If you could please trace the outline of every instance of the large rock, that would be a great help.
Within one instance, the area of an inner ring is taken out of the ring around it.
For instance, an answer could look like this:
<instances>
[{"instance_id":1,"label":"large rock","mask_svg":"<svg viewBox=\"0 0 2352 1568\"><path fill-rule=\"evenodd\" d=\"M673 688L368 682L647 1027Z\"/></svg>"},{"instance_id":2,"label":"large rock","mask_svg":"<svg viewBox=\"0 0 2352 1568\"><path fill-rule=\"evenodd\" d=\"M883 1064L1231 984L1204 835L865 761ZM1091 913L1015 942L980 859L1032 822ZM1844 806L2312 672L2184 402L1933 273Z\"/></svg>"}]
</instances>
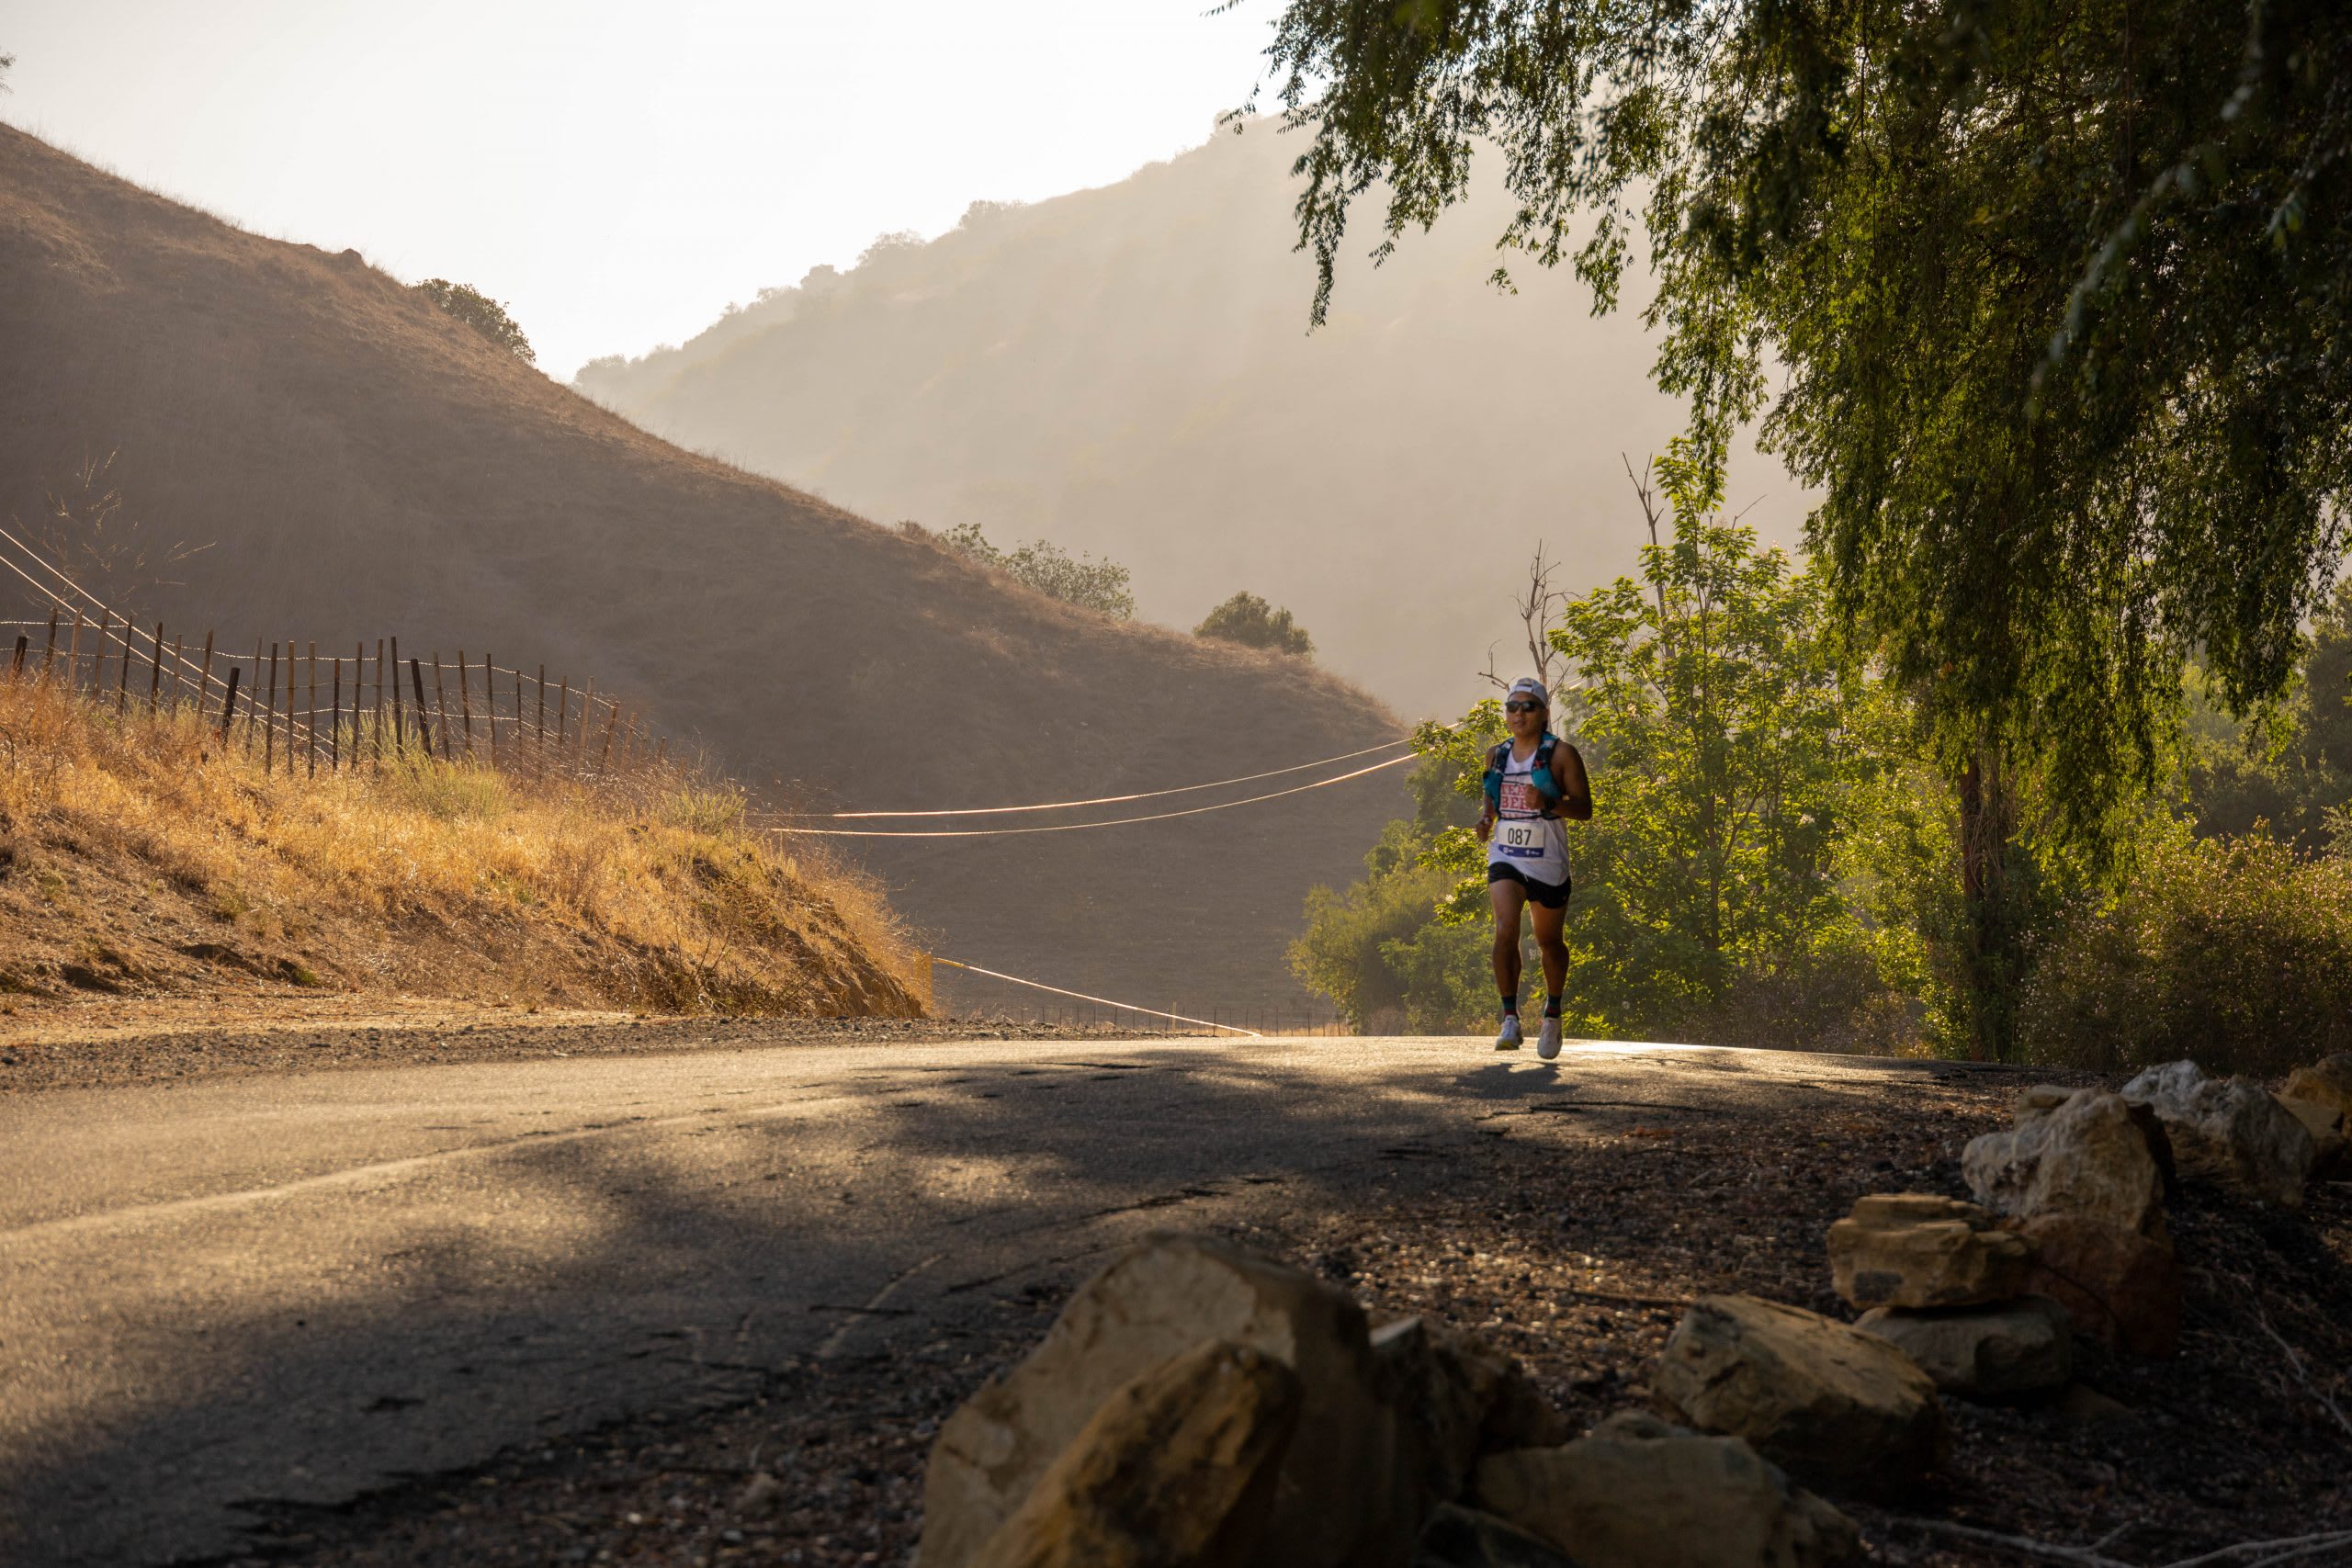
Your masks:
<instances>
[{"instance_id":1,"label":"large rock","mask_svg":"<svg viewBox=\"0 0 2352 1568\"><path fill-rule=\"evenodd\" d=\"M2021 1218L2053 1213L2079 1214L2128 1233L2160 1234L2163 1227L2164 1168L2145 1120L2121 1096L2084 1089L2053 1108L2035 1111L2008 1132L1986 1134L1969 1142L1962 1154L1962 1173L1978 1202L1998 1213Z\"/></svg>"},{"instance_id":2,"label":"large rock","mask_svg":"<svg viewBox=\"0 0 2352 1568\"><path fill-rule=\"evenodd\" d=\"M1881 1309L1864 1314L1856 1327L1893 1344L1931 1378L1940 1392L1981 1402L2000 1402L2029 1397L2064 1388L2072 1376L2072 1324L2068 1308L2049 1297L2029 1296L1994 1305L1927 1312Z\"/></svg>"},{"instance_id":3,"label":"large rock","mask_svg":"<svg viewBox=\"0 0 2352 1568\"><path fill-rule=\"evenodd\" d=\"M1587 1437L1564 1447L1490 1455L1478 1467L1476 1487L1483 1505L1567 1553L1580 1568L1830 1568L1860 1560L1860 1535L1852 1522L1828 1503L1799 1488L1739 1437L1702 1437L1648 1416L1612 1416Z\"/></svg>"},{"instance_id":4,"label":"large rock","mask_svg":"<svg viewBox=\"0 0 2352 1568\"><path fill-rule=\"evenodd\" d=\"M1298 1423L1304 1394L1299 1375L1271 1355L1243 1344L1212 1341L1152 1370L1114 1393L1037 1482L1023 1503L970 1560L977 1568L1244 1568L1259 1549L1272 1512L1280 1463Z\"/></svg>"},{"instance_id":5,"label":"large rock","mask_svg":"<svg viewBox=\"0 0 2352 1568\"><path fill-rule=\"evenodd\" d=\"M2278 1103L2302 1124L2313 1141L2314 1154L2312 1175L2315 1179L2328 1175L2341 1165L2346 1144L2346 1116L2331 1102L2315 1099L2279 1095Z\"/></svg>"},{"instance_id":6,"label":"large rock","mask_svg":"<svg viewBox=\"0 0 2352 1568\"><path fill-rule=\"evenodd\" d=\"M1653 1382L1653 1395L1669 1416L1703 1430L1739 1436L1803 1481L1827 1490L1886 1495L1899 1493L1939 1461L1943 1441L1942 1416L1931 1380L1886 1341L1802 1309L1745 1296L1712 1296L1695 1303L1670 1336Z\"/></svg>"},{"instance_id":7,"label":"large rock","mask_svg":"<svg viewBox=\"0 0 2352 1568\"><path fill-rule=\"evenodd\" d=\"M2124 1231L2081 1215L2053 1212L2022 1222L2022 1231L2034 1245L2037 1258L2028 1276L2027 1289L2063 1303L2078 1331L2118 1349L2146 1357L2168 1357L2177 1346L2182 1314L2182 1273L2166 1237Z\"/></svg>"},{"instance_id":8,"label":"large rock","mask_svg":"<svg viewBox=\"0 0 2352 1568\"><path fill-rule=\"evenodd\" d=\"M1381 1322L1369 1336L1382 1393L1391 1407L1408 1416L1397 1424L1398 1460L1433 1498L1454 1498L1462 1490L1478 1454L1510 1448L1555 1446L1571 1436L1566 1422L1511 1358L1474 1337L1437 1326L1419 1315Z\"/></svg>"},{"instance_id":9,"label":"large rock","mask_svg":"<svg viewBox=\"0 0 2352 1568\"><path fill-rule=\"evenodd\" d=\"M2194 1062L2183 1060L2143 1071L2120 1091L2126 1100L2150 1107L2164 1124L2178 1171L2233 1187L2266 1203L2299 1208L2317 1152L2309 1133L2269 1092L2242 1078L2209 1079Z\"/></svg>"},{"instance_id":10,"label":"large rock","mask_svg":"<svg viewBox=\"0 0 2352 1568\"><path fill-rule=\"evenodd\" d=\"M2333 1108L2340 1121L2352 1122L2352 1053L2339 1053L2291 1071L2280 1093L2283 1099L2317 1102Z\"/></svg>"},{"instance_id":11,"label":"large rock","mask_svg":"<svg viewBox=\"0 0 2352 1568\"><path fill-rule=\"evenodd\" d=\"M922 1568L965 1568L1113 1393L1148 1371L1214 1338L1252 1347L1293 1368L1305 1386L1297 1433L1280 1465L1275 1517L1251 1562L1272 1568L1402 1568L1428 1510L1467 1469L1496 1408L1527 1392L1493 1370L1493 1358L1441 1335L1374 1351L1363 1311L1348 1296L1306 1272L1213 1238L1156 1234L1125 1252L1075 1293L1034 1355L983 1387L940 1428L925 1481Z\"/></svg>"},{"instance_id":12,"label":"large rock","mask_svg":"<svg viewBox=\"0 0 2352 1568\"><path fill-rule=\"evenodd\" d=\"M1855 1307L1939 1308L2004 1301L2017 1294L2031 1259L2030 1247L2017 1234L1995 1228L1992 1216L1978 1207L1935 1195L1910 1193L1867 1195L1828 1230L1828 1247L1836 1289Z\"/></svg>"},{"instance_id":13,"label":"large rock","mask_svg":"<svg viewBox=\"0 0 2352 1568\"><path fill-rule=\"evenodd\" d=\"M1438 1506L1425 1526L1410 1568L1578 1568L1578 1564L1537 1536L1491 1514L1448 1504Z\"/></svg>"}]
</instances>

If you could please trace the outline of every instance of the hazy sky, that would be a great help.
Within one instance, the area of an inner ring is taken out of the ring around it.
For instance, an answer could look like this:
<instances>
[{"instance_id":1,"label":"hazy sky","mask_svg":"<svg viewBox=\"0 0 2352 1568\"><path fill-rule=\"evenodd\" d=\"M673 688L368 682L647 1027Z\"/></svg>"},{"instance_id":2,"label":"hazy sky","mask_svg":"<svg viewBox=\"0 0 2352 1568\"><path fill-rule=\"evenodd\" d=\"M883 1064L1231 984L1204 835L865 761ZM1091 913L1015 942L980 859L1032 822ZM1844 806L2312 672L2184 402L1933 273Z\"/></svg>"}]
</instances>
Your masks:
<instances>
[{"instance_id":1,"label":"hazy sky","mask_svg":"<svg viewBox=\"0 0 2352 1568\"><path fill-rule=\"evenodd\" d=\"M447 276L506 301L552 374L567 378L583 358L682 340L763 286L795 282L811 265L849 263L881 231L942 231L975 199L1034 199L1112 180L1205 139L1216 113L1241 101L1260 74L1272 0L1209 17L1208 0L664 0L660 5L604 0L18 0L0 9L0 52L17 55L0 117L115 172L264 233L337 250L352 245L401 278Z\"/></svg>"}]
</instances>

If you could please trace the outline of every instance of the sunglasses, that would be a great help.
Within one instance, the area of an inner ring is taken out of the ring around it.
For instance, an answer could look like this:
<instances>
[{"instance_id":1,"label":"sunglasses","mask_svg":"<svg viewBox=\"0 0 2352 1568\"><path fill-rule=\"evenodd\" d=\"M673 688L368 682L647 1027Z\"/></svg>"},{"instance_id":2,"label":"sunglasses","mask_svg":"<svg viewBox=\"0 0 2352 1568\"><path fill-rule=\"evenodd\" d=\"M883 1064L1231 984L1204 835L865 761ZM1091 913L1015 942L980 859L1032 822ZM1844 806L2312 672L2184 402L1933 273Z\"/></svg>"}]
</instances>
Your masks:
<instances>
[{"instance_id":1,"label":"sunglasses","mask_svg":"<svg viewBox=\"0 0 2352 1568\"><path fill-rule=\"evenodd\" d=\"M1544 712L1543 705L1532 702L1516 701L1504 704L1505 712L1512 714Z\"/></svg>"}]
</instances>

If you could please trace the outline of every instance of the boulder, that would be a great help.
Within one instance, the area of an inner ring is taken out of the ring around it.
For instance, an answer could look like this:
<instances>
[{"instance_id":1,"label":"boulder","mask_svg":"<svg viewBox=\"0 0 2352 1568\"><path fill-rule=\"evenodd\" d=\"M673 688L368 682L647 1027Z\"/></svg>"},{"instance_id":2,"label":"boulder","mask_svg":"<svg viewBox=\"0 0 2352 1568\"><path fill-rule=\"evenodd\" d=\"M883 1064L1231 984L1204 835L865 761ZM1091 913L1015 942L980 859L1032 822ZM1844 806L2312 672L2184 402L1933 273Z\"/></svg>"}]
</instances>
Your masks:
<instances>
[{"instance_id":1,"label":"boulder","mask_svg":"<svg viewBox=\"0 0 2352 1568\"><path fill-rule=\"evenodd\" d=\"M1537 1536L1490 1514L1449 1504L1440 1506L1426 1523L1410 1568L1578 1568L1578 1564Z\"/></svg>"},{"instance_id":2,"label":"boulder","mask_svg":"<svg viewBox=\"0 0 2352 1568\"><path fill-rule=\"evenodd\" d=\"M2346 1145L2346 1116L2331 1102L2314 1098L2278 1096L2280 1106L2298 1120L2313 1141L2314 1155L2312 1174L2314 1179L2326 1176L2340 1166Z\"/></svg>"},{"instance_id":3,"label":"boulder","mask_svg":"<svg viewBox=\"0 0 2352 1568\"><path fill-rule=\"evenodd\" d=\"M1962 1173L1978 1202L1997 1213L2022 1218L2057 1212L2082 1215L2128 1233L2162 1234L2165 1177L2156 1145L2162 1135L2121 1097L2092 1089L2075 1092L2055 1108L2036 1113L2007 1132L1987 1134L1972 1140L1963 1150Z\"/></svg>"},{"instance_id":4,"label":"boulder","mask_svg":"<svg viewBox=\"0 0 2352 1568\"><path fill-rule=\"evenodd\" d=\"M2022 1222L2022 1231L2034 1245L2037 1258L2027 1280L2027 1290L2057 1301L2066 1308L2076 1330L2117 1349L2145 1357L2168 1357L2177 1346L2182 1313L2182 1274L2167 1238L2120 1230L2085 1216L2054 1212Z\"/></svg>"},{"instance_id":5,"label":"boulder","mask_svg":"<svg viewBox=\"0 0 2352 1568\"><path fill-rule=\"evenodd\" d=\"M1485 1506L1572 1557L1578 1568L1828 1568L1860 1561L1860 1536L1855 1525L1831 1505L1795 1485L1741 1438L1702 1436L1648 1416L1629 1415L1610 1418L1585 1438L1560 1448L1510 1451L1484 1459L1476 1473L1477 1494Z\"/></svg>"},{"instance_id":6,"label":"boulder","mask_svg":"<svg viewBox=\"0 0 2352 1568\"><path fill-rule=\"evenodd\" d=\"M2030 1397L2064 1387L2072 1374L2072 1323L2068 1308L2049 1297L2029 1296L1994 1305L1935 1311L1876 1310L1864 1314L1856 1327L1892 1343L1929 1376L1940 1392L1981 1402L1995 1403Z\"/></svg>"},{"instance_id":7,"label":"boulder","mask_svg":"<svg viewBox=\"0 0 2352 1568\"><path fill-rule=\"evenodd\" d=\"M2289 1076L2281 1092L2283 1099L2315 1102L2334 1108L2340 1124L2352 1121L2352 1053L2337 1053L2313 1064L2296 1068Z\"/></svg>"},{"instance_id":8,"label":"boulder","mask_svg":"<svg viewBox=\"0 0 2352 1568\"><path fill-rule=\"evenodd\" d=\"M1038 1348L1025 1361L989 1381L940 1428L925 1477L922 1568L965 1568L1114 1393L1148 1371L1210 1340L1229 1340L1272 1355L1297 1373L1304 1388L1297 1431L1281 1463L1274 1519L1252 1561L1274 1568L1402 1567L1436 1495L1430 1478L1464 1472L1487 1417L1476 1393L1437 1398L1432 1382L1408 1375L1408 1357L1375 1355L1363 1312L1350 1297L1310 1274L1215 1238L1156 1234L1125 1251L1075 1293ZM1430 1367L1460 1367L1463 1358L1431 1354ZM1424 1408L1442 1408L1442 1419L1423 1420ZM1430 1404L1402 1404L1406 1390Z\"/></svg>"},{"instance_id":9,"label":"boulder","mask_svg":"<svg viewBox=\"0 0 2352 1568\"><path fill-rule=\"evenodd\" d=\"M1276 1358L1249 1346L1216 1339L1151 1370L1114 1393L1035 1483L1022 1504L970 1560L974 1568L1239 1568L1252 1561L1271 1517L1281 1461L1299 1420L1304 1393L1299 1376Z\"/></svg>"},{"instance_id":10,"label":"boulder","mask_svg":"<svg viewBox=\"0 0 2352 1568\"><path fill-rule=\"evenodd\" d=\"M2014 1233L1995 1228L1992 1215L1978 1207L1932 1194L1867 1195L1828 1230L1828 1247L1837 1291L1856 1307L1952 1308L2006 1300L2017 1294L2031 1259L2030 1246Z\"/></svg>"},{"instance_id":11,"label":"boulder","mask_svg":"<svg viewBox=\"0 0 2352 1568\"><path fill-rule=\"evenodd\" d=\"M2143 1071L2120 1091L2126 1100L2148 1106L2164 1124L2178 1171L2238 1189L2266 1204L2299 1208L2317 1152L2305 1126L2260 1087L2239 1078L2209 1079L2192 1061L2183 1060Z\"/></svg>"},{"instance_id":12,"label":"boulder","mask_svg":"<svg viewBox=\"0 0 2352 1568\"><path fill-rule=\"evenodd\" d=\"M1399 1459L1432 1498L1458 1496L1479 1453L1506 1449L1557 1445L1572 1435L1566 1421L1510 1357L1473 1336L1440 1327L1417 1315L1384 1321L1371 1331L1371 1346L1378 1371L1377 1390L1389 1407L1408 1416L1398 1424Z\"/></svg>"},{"instance_id":13,"label":"boulder","mask_svg":"<svg viewBox=\"0 0 2352 1568\"><path fill-rule=\"evenodd\" d=\"M2012 1119L2013 1126L2020 1127L2060 1108L2078 1091L2061 1085L2039 1085L2030 1087L2020 1092L2013 1103Z\"/></svg>"},{"instance_id":14,"label":"boulder","mask_svg":"<svg viewBox=\"0 0 2352 1568\"><path fill-rule=\"evenodd\" d=\"M1883 1496L1899 1493L1939 1461L1944 1436L1941 1410L1931 1380L1888 1342L1803 1309L1745 1296L1712 1296L1695 1303L1670 1336L1652 1382L1654 1397L1668 1416L1702 1430L1741 1437L1803 1482L1829 1490Z\"/></svg>"}]
</instances>

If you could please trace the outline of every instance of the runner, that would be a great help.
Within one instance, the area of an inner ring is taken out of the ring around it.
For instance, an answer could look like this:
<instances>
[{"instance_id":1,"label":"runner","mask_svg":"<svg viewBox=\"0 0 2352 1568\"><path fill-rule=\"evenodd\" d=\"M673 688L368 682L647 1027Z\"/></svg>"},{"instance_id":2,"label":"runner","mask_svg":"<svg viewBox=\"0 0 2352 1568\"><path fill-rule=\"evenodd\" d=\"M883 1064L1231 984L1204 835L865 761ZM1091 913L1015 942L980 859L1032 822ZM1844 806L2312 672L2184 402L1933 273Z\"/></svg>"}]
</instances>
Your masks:
<instances>
[{"instance_id":1,"label":"runner","mask_svg":"<svg viewBox=\"0 0 2352 1568\"><path fill-rule=\"evenodd\" d=\"M1576 747L1548 733L1549 694L1542 681L1530 677L1513 682L1503 704L1510 738L1488 753L1486 779L1487 804L1478 822L1478 837L1488 845L1487 869L1495 923L1493 966L1501 998L1502 1021L1495 1049L1516 1051L1524 1038L1518 1014L1521 962L1520 942L1521 911L1531 903L1547 996L1537 1047L1543 1060L1556 1058L1562 1044L1561 1003L1568 955L1561 932L1571 887L1564 819L1588 820L1592 816L1589 780Z\"/></svg>"}]
</instances>

